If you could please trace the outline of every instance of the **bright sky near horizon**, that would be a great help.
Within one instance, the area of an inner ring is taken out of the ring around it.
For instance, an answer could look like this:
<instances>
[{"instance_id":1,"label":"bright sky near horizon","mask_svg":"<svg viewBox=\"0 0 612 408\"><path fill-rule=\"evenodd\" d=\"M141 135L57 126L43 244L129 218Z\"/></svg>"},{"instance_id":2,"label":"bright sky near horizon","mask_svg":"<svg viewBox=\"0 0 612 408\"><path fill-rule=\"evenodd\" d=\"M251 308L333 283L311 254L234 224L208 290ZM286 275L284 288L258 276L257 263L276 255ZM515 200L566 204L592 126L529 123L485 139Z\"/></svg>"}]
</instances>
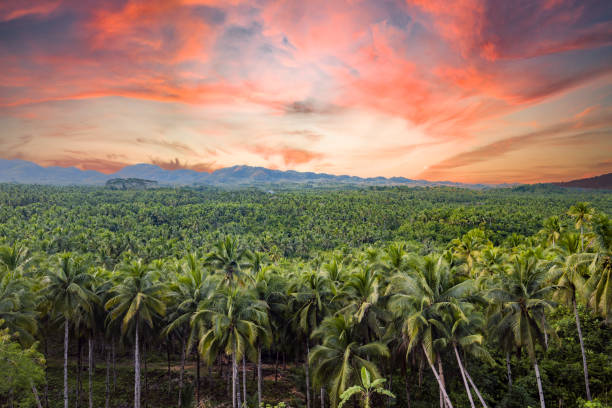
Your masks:
<instances>
[{"instance_id":1,"label":"bright sky near horizon","mask_svg":"<svg viewBox=\"0 0 612 408\"><path fill-rule=\"evenodd\" d=\"M30 160L43 165L69 166L111 172L133 163L155 163L167 169L186 168L207 171L238 164L363 176L394 176L467 182L529 182L565 180L612 172L612 7L609 0L486 1L482 0L309 0L305 1L133 0L88 1L78 0L2 0L0 8L0 157Z\"/></svg>"}]
</instances>

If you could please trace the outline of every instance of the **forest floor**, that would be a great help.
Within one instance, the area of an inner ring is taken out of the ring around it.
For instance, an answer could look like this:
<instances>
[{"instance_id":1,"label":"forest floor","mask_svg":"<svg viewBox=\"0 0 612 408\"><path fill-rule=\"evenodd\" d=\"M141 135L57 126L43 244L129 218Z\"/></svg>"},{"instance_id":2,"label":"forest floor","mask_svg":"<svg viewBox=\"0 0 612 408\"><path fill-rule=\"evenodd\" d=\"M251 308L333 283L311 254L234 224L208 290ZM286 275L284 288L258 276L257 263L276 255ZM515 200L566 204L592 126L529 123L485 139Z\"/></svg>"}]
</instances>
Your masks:
<instances>
[{"instance_id":1,"label":"forest floor","mask_svg":"<svg viewBox=\"0 0 612 408\"><path fill-rule=\"evenodd\" d=\"M176 407L178 402L180 365L175 362L171 362L169 378L167 362L159 361L146 363L146 381L144 363L142 367L142 408ZM278 368L278 376L275 381L275 364L262 364L262 372L264 377L263 386L263 403L276 404L282 401L292 408L302 407L304 403L304 394L295 387L302 375L300 370L289 364L285 369L281 363ZM229 366L213 366L210 371L206 365L200 364L200 384L201 408L231 407L231 377L227 376ZM109 376L110 392L110 408L127 408L133 406L134 382L132 361L122 358L115 363L116 377L115 382L111 365ZM78 370L76 360L69 360L69 390L71 407L88 407L88 374L87 361L83 358L80 378L81 386L78 392L79 404L76 403L77 397ZM63 407L63 360L53 358L48 360L48 387L47 394L50 408ZM95 371L92 376L93 408L105 407L106 389L106 366L104 360L95 364ZM196 364L192 361L185 363L184 402L188 402L187 407L194 407L195 393ZM247 365L247 395L248 407L257 407L257 388L256 365L251 363ZM240 386L242 391L242 371L239 370Z\"/></svg>"}]
</instances>

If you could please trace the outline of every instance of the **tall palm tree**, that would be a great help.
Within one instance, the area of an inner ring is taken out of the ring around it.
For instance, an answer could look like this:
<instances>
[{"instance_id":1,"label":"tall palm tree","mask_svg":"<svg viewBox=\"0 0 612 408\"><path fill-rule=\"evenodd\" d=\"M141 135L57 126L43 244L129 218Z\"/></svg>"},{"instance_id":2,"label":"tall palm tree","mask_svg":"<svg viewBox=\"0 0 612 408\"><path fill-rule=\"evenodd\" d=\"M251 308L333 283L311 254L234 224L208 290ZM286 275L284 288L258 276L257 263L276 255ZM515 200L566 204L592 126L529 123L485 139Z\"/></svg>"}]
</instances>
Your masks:
<instances>
[{"instance_id":1,"label":"tall palm tree","mask_svg":"<svg viewBox=\"0 0 612 408\"><path fill-rule=\"evenodd\" d=\"M434 346L440 343L439 339L444 339L443 322L444 314L450 307L461 307L462 303L469 301L469 295L473 288L472 280L461 281L457 280L457 275L449 267L443 256L428 255L413 264L414 271L410 274L395 274L388 289L394 293L389 302L389 308L396 318L403 319L402 331L408 340L407 352L421 348L438 383L442 399L449 408L453 407L441 377L442 373L438 373L433 364L436 351Z\"/></svg>"},{"instance_id":2,"label":"tall palm tree","mask_svg":"<svg viewBox=\"0 0 612 408\"><path fill-rule=\"evenodd\" d=\"M359 332L354 316L345 314L340 314L326 317L321 324L312 334L313 338L321 340L321 344L314 347L310 355L310 362L314 368L314 376L316 383L328 385L331 407L336 407L339 397L349 386L357 380L361 367L365 367L374 378L380 378L380 372L374 361L381 358L389 356L389 351L386 345L380 341L364 342Z\"/></svg>"},{"instance_id":3,"label":"tall palm tree","mask_svg":"<svg viewBox=\"0 0 612 408\"><path fill-rule=\"evenodd\" d=\"M581 350L584 376L587 400L592 401L589 383L588 368L584 346L582 331L577 306L577 298L580 296L585 296L586 291L587 271L587 266L594 260L595 254L581 253L578 247L579 237L575 234L569 234L565 235L560 242L557 252L557 256L550 271L551 275L551 279L556 285L556 295L573 309Z\"/></svg>"},{"instance_id":4,"label":"tall palm tree","mask_svg":"<svg viewBox=\"0 0 612 408\"><path fill-rule=\"evenodd\" d=\"M252 350L258 336L267 324L267 305L256 298L252 292L238 288L220 287L209 301L200 303L198 310L191 318L191 325L199 324L209 327L205 332L201 333L198 349L210 365L221 351L232 358L232 408L239 408L240 404L237 363L247 351Z\"/></svg>"},{"instance_id":5,"label":"tall palm tree","mask_svg":"<svg viewBox=\"0 0 612 408\"><path fill-rule=\"evenodd\" d=\"M229 236L217 242L212 252L206 257L206 264L210 266L215 273L222 273L224 277L224 282L229 285L233 285L245 278L245 274L243 270L247 265L245 261L246 251L241 248L237 239Z\"/></svg>"},{"instance_id":6,"label":"tall palm tree","mask_svg":"<svg viewBox=\"0 0 612 408\"><path fill-rule=\"evenodd\" d=\"M559 216L552 216L544 220L542 230L541 228L540 232L544 237L547 243L551 243L553 248L555 248L556 244L560 237L563 230L560 220Z\"/></svg>"},{"instance_id":7,"label":"tall palm tree","mask_svg":"<svg viewBox=\"0 0 612 408\"><path fill-rule=\"evenodd\" d=\"M450 245L453 253L457 258L463 262L465 273L469 277L472 273L475 262L481 250L485 247L486 239L484 232L479 229L473 229L466 233L459 239L452 240Z\"/></svg>"},{"instance_id":8,"label":"tall palm tree","mask_svg":"<svg viewBox=\"0 0 612 408\"><path fill-rule=\"evenodd\" d=\"M93 300L97 297L88 287L92 278L88 272L84 261L68 253L63 253L59 258L57 267L47 271L44 278L45 287L43 291L44 297L49 304L51 312L64 320L64 408L68 408L69 401L68 390L68 361L69 327L72 319L77 319L80 311L92 313Z\"/></svg>"},{"instance_id":9,"label":"tall palm tree","mask_svg":"<svg viewBox=\"0 0 612 408\"><path fill-rule=\"evenodd\" d=\"M574 219L576 229L580 230L581 251L584 251L584 226L589 225L593 218L595 214L595 210L591 207L589 203L583 202L579 202L574 205L568 210L568 215Z\"/></svg>"},{"instance_id":10,"label":"tall palm tree","mask_svg":"<svg viewBox=\"0 0 612 408\"><path fill-rule=\"evenodd\" d=\"M141 322L152 328L154 317L165 315L166 307L162 297L164 286L158 282L155 272L150 269L148 265L139 260L122 266L119 277L120 281L113 289L113 296L105 303L105 308L110 311L108 317L110 321L121 320L121 332L125 335L130 329L134 335L134 367L135 371L134 392L134 408L140 408L141 404L140 353L140 342Z\"/></svg>"},{"instance_id":11,"label":"tall palm tree","mask_svg":"<svg viewBox=\"0 0 612 408\"><path fill-rule=\"evenodd\" d=\"M179 268L178 275L169 287L168 296L176 306L167 316L167 325L164 330L164 334L178 333L182 337L181 366L179 389L179 407L182 402L182 382L184 367L184 356L189 354L192 348L199 340L199 334L204 330L203 321L199 320L194 325L190 324L192 317L197 313L200 303L206 301L214 289L212 282L207 278L208 274L195 253L188 253ZM196 365L196 402L200 399L199 385L200 381L200 354L198 351Z\"/></svg>"},{"instance_id":12,"label":"tall palm tree","mask_svg":"<svg viewBox=\"0 0 612 408\"><path fill-rule=\"evenodd\" d=\"M309 340L313 331L323 319L327 311L329 301L332 292L330 282L323 273L307 269L300 274L289 290L292 297L293 308L297 310L292 319L296 325L296 330L306 338L306 348L305 369L307 408L310 408L310 345Z\"/></svg>"},{"instance_id":13,"label":"tall palm tree","mask_svg":"<svg viewBox=\"0 0 612 408\"><path fill-rule=\"evenodd\" d=\"M500 286L490 290L488 294L492 301L498 305L498 310L491 318L496 321L495 330L498 336L511 334L515 346L526 349L533 363L541 406L545 408L545 403L535 346L539 343L544 346L545 342L544 338L545 322L543 318L545 310L553 308L549 296L555 288L547 283L547 265L542 263L538 256L534 255L533 251L529 250L514 256L509 273L501 277Z\"/></svg>"}]
</instances>

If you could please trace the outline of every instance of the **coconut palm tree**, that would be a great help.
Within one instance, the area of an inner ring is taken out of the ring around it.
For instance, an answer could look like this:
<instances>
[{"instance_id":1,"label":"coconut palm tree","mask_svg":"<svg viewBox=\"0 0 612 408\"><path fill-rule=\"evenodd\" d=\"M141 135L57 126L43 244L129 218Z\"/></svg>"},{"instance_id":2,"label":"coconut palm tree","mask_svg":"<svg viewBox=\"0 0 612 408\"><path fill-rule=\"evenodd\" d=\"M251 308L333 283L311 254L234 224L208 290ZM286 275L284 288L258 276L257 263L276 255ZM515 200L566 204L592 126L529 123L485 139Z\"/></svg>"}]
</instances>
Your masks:
<instances>
[{"instance_id":1,"label":"coconut palm tree","mask_svg":"<svg viewBox=\"0 0 612 408\"><path fill-rule=\"evenodd\" d=\"M243 270L248 265L245 261L246 251L241 248L237 239L229 236L224 237L226 238L217 242L213 250L206 258L205 263L212 268L213 272L223 274L225 284L234 285L238 282L242 281L246 276Z\"/></svg>"},{"instance_id":2,"label":"coconut palm tree","mask_svg":"<svg viewBox=\"0 0 612 408\"><path fill-rule=\"evenodd\" d=\"M44 279L44 285L43 294L45 301L49 303L52 314L64 319L64 408L68 408L69 401L68 390L68 356L69 332L71 321L77 319L80 312L92 313L92 306L96 298L95 294L90 289L90 283L92 276L88 273L86 265L83 260L67 252L59 256L57 267L47 270Z\"/></svg>"},{"instance_id":3,"label":"coconut palm tree","mask_svg":"<svg viewBox=\"0 0 612 408\"><path fill-rule=\"evenodd\" d=\"M146 264L139 260L123 265L120 271L119 282L113 289L113 296L105 303L105 308L110 311L108 317L109 321L121 320L121 331L124 336L130 330L134 336L134 367L135 371L134 392L134 408L141 408L141 383L140 374L141 370L140 353L140 343L141 323L153 327L153 318L165 315L166 307L162 297L164 286L157 282L156 273Z\"/></svg>"},{"instance_id":4,"label":"coconut palm tree","mask_svg":"<svg viewBox=\"0 0 612 408\"><path fill-rule=\"evenodd\" d=\"M473 229L466 233L459 239L452 240L450 245L453 253L457 258L463 262L463 267L467 276L471 275L477 258L478 258L480 251L485 247L486 239L484 232L479 229Z\"/></svg>"},{"instance_id":5,"label":"coconut palm tree","mask_svg":"<svg viewBox=\"0 0 612 408\"><path fill-rule=\"evenodd\" d=\"M390 356L388 348L384 343L378 341L364 342L359 332L355 316L346 314L339 314L326 317L317 329L312 333L312 337L320 340L321 344L314 347L310 354L310 362L314 369L313 374L316 383L327 386L332 407L336 407L341 394L347 390L350 384L356 382L360 368L365 367L376 379L381 377L379 370L374 362L381 358Z\"/></svg>"},{"instance_id":6,"label":"coconut palm tree","mask_svg":"<svg viewBox=\"0 0 612 408\"><path fill-rule=\"evenodd\" d=\"M289 307L296 311L292 319L298 332L305 336L306 344L305 372L307 408L310 408L310 345L309 340L313 331L319 324L327 312L329 300L332 292L330 282L323 273L307 269L300 274L298 276L289 289L292 299L292 305Z\"/></svg>"},{"instance_id":7,"label":"coconut palm tree","mask_svg":"<svg viewBox=\"0 0 612 408\"><path fill-rule=\"evenodd\" d=\"M511 333L514 345L526 349L534 366L541 407L545 408L545 403L536 351L537 344L545 345L544 332L547 328L542 326L546 324L543 317L545 310L552 308L552 302L548 299L555 287L547 284L547 265L542 263L540 258L534 254L532 250L528 250L515 256L511 263L509 273L501 277L500 286L492 289L487 293L491 300L498 305L498 311L491 317L496 322L494 334L497 338Z\"/></svg>"},{"instance_id":8,"label":"coconut palm tree","mask_svg":"<svg viewBox=\"0 0 612 408\"><path fill-rule=\"evenodd\" d=\"M200 324L209 328L201 334L197 350L202 354L209 364L214 361L219 353L223 352L232 358L232 404L233 408L241 407L240 398L237 363L247 351L252 350L258 336L268 324L267 305L256 298L252 292L242 289L226 287L220 287L208 301L200 303L198 310L191 318L191 325Z\"/></svg>"},{"instance_id":9,"label":"coconut palm tree","mask_svg":"<svg viewBox=\"0 0 612 408\"><path fill-rule=\"evenodd\" d=\"M31 259L28 255L28 248L22 245L18 245L15 241L12 246L4 246L0 247L0 272L6 273L10 275L20 274L23 270L30 263ZM1 273L0 277L2 277Z\"/></svg>"},{"instance_id":10,"label":"coconut palm tree","mask_svg":"<svg viewBox=\"0 0 612 408\"><path fill-rule=\"evenodd\" d=\"M584 376L587 400L592 401L589 383L588 368L584 346L582 331L577 306L577 300L580 295L584 297L587 290L586 282L587 280L587 266L595 259L595 254L585 253L581 253L578 247L579 237L575 234L570 233L565 235L560 242L559 248L557 248L557 256L550 270L551 277L551 281L556 284L555 291L557 296L569 306L573 309L581 350Z\"/></svg>"},{"instance_id":11,"label":"coconut palm tree","mask_svg":"<svg viewBox=\"0 0 612 408\"><path fill-rule=\"evenodd\" d=\"M469 302L469 295L473 288L472 280L461 281L457 280L457 276L449 267L443 256L428 255L412 264L414 269L411 274L396 274L391 281L388 290L394 293L389 302L389 308L396 318L403 319L402 332L408 340L407 351L421 349L438 383L442 400L448 407L452 408L452 404L445 388L441 373L436 370L433 363L436 352L434 348L445 335L443 328L443 315L450 307L461 307L463 302ZM439 359L439 367L443 366Z\"/></svg>"},{"instance_id":12,"label":"coconut palm tree","mask_svg":"<svg viewBox=\"0 0 612 408\"><path fill-rule=\"evenodd\" d=\"M176 332L182 339L181 356L181 369L179 387L179 407L182 403L182 382L184 370L184 357L189 354L194 344L198 343L200 333L206 328L202 325L205 321L199 320L192 325L191 320L198 310L198 306L207 299L214 290L214 286L210 279L207 279L208 274L195 253L188 253L180 266L175 281L170 284L168 292L169 300L177 306L167 315L167 325L164 330L165 336ZM200 401L200 353L196 352L196 401Z\"/></svg>"},{"instance_id":13,"label":"coconut palm tree","mask_svg":"<svg viewBox=\"0 0 612 408\"><path fill-rule=\"evenodd\" d=\"M590 224L595 214L595 210L591 207L589 203L583 202L579 202L574 205L568 210L568 215L574 219L576 229L580 230L581 251L584 251L584 226Z\"/></svg>"},{"instance_id":14,"label":"coconut palm tree","mask_svg":"<svg viewBox=\"0 0 612 408\"><path fill-rule=\"evenodd\" d=\"M560 237L563 230L560 220L559 216L552 216L544 220L542 229L538 232L545 238L546 243L550 243L554 249Z\"/></svg>"}]
</instances>

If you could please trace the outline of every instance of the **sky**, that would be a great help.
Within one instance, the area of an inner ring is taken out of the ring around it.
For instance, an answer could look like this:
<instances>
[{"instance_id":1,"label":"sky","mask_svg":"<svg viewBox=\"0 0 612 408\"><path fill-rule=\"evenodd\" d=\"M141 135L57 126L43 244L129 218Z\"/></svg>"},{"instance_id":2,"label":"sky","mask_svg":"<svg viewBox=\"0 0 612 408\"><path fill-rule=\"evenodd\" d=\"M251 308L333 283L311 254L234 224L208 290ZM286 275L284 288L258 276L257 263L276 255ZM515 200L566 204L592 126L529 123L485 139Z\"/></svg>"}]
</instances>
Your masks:
<instances>
[{"instance_id":1,"label":"sky","mask_svg":"<svg viewBox=\"0 0 612 408\"><path fill-rule=\"evenodd\" d=\"M561 181L612 172L612 9L609 0L486 1L482 0L309 0L305 1L179 0L2 0L0 4L0 158L30 160L45 166L73 166L110 173L134 163L154 163L166 169L190 168L201 172L236 165L366 176L401 176L417 179L491 183Z\"/></svg>"}]
</instances>

